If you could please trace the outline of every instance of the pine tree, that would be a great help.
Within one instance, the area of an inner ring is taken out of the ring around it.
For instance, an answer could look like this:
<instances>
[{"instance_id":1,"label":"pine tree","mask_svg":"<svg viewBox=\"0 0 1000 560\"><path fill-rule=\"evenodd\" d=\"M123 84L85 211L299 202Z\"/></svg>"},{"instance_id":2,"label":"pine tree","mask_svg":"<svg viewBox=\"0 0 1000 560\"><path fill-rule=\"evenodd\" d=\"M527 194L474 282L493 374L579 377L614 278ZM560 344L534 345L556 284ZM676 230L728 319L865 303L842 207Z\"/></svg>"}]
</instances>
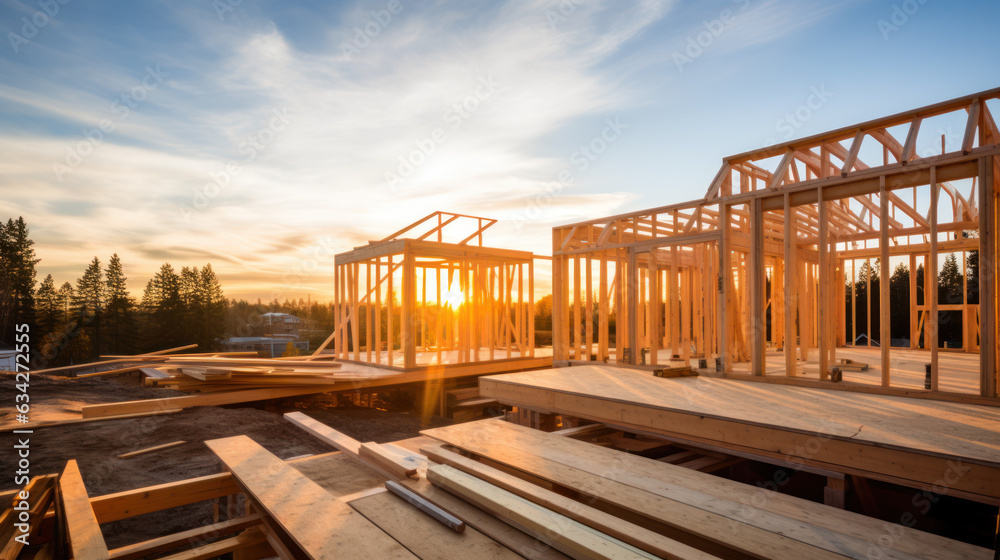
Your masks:
<instances>
[{"instance_id":1,"label":"pine tree","mask_svg":"<svg viewBox=\"0 0 1000 560\"><path fill-rule=\"evenodd\" d=\"M944 263L938 275L938 297L939 305L944 304L962 304L964 299L963 290L963 276L959 268L955 253L950 253L945 259Z\"/></svg>"},{"instance_id":2,"label":"pine tree","mask_svg":"<svg viewBox=\"0 0 1000 560\"><path fill-rule=\"evenodd\" d=\"M890 279L890 310L894 311L890 314L891 328L891 337L909 339L909 284L910 272L908 266L900 262L895 269Z\"/></svg>"},{"instance_id":3,"label":"pine tree","mask_svg":"<svg viewBox=\"0 0 1000 560\"><path fill-rule=\"evenodd\" d=\"M126 282L126 277L119 256L115 253L111 258L105 272L106 277L105 286L107 296L106 311L107 328L110 338L110 345L115 355L133 351L134 313L135 302L128 293Z\"/></svg>"},{"instance_id":4,"label":"pine tree","mask_svg":"<svg viewBox=\"0 0 1000 560\"><path fill-rule=\"evenodd\" d=\"M0 341L14 342L15 325L27 323L30 327L34 326L34 289L36 273L35 266L41 260L36 258L32 247L34 243L28 236L29 232L23 217L19 217L16 221L10 218L6 224L0 224Z\"/></svg>"},{"instance_id":5,"label":"pine tree","mask_svg":"<svg viewBox=\"0 0 1000 560\"><path fill-rule=\"evenodd\" d=\"M63 322L63 310L59 295L56 290L54 285L54 281L51 274L48 274L40 285L35 297L37 321L40 332L36 334L39 340L55 331L59 325Z\"/></svg>"},{"instance_id":6,"label":"pine tree","mask_svg":"<svg viewBox=\"0 0 1000 560\"><path fill-rule=\"evenodd\" d=\"M75 312L81 323L83 330L87 331L93 342L92 348L94 360L103 352L101 335L103 314L105 302L105 288L101 266L98 258L94 257L83 276L77 280L77 285L75 303Z\"/></svg>"},{"instance_id":7,"label":"pine tree","mask_svg":"<svg viewBox=\"0 0 1000 560\"><path fill-rule=\"evenodd\" d=\"M199 300L201 304L201 323L203 327L199 344L207 348L214 348L218 346L216 340L225 336L227 302L218 279L210 264L206 264L201 270L198 280L198 289L200 296Z\"/></svg>"},{"instance_id":8,"label":"pine tree","mask_svg":"<svg viewBox=\"0 0 1000 560\"><path fill-rule=\"evenodd\" d=\"M61 311L62 311L62 323L64 324L69 323L72 317L73 302L75 301L75 292L72 284L68 282L64 282L57 292L58 299Z\"/></svg>"},{"instance_id":9,"label":"pine tree","mask_svg":"<svg viewBox=\"0 0 1000 560\"><path fill-rule=\"evenodd\" d=\"M148 282L143 295L142 306L146 319L146 327L143 334L147 350L159 349L192 343L192 339L184 334L184 307L180 292L181 279L168 262L161 266L159 272Z\"/></svg>"}]
</instances>

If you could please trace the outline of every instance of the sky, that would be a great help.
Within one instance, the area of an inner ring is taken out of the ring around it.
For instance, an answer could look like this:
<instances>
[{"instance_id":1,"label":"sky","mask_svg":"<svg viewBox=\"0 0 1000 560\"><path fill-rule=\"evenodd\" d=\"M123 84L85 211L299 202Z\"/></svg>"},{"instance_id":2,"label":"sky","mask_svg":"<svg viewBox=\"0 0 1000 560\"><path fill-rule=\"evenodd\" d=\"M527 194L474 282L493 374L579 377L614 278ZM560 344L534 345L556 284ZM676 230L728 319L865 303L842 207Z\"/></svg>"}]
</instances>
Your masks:
<instances>
[{"instance_id":1,"label":"sky","mask_svg":"<svg viewBox=\"0 0 1000 560\"><path fill-rule=\"evenodd\" d=\"M333 2L223 0L125 2L73 0L0 1L0 219L25 217L35 242L40 280L51 273L58 285L76 280L96 255L104 265L113 252L120 256L135 296L165 261L179 268L212 263L229 298L332 300L333 255L383 237L438 209L499 219L485 236L486 245L550 254L552 226L701 198L726 156L1000 86L1000 61L993 41L1000 21L1000 2L921 0L518 1L372 0ZM548 289L548 273L539 266L538 290Z\"/></svg>"}]
</instances>

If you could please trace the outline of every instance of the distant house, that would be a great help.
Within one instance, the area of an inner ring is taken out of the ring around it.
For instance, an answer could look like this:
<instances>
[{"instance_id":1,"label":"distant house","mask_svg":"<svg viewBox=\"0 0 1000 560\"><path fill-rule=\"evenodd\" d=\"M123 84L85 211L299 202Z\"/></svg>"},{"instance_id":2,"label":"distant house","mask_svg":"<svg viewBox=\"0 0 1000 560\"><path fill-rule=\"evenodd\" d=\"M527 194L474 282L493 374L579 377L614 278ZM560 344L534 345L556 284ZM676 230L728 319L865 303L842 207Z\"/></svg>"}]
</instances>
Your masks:
<instances>
[{"instance_id":1,"label":"distant house","mask_svg":"<svg viewBox=\"0 0 1000 560\"><path fill-rule=\"evenodd\" d=\"M309 340L299 340L299 329L301 321L298 317L284 313L265 313L260 316L253 329L257 336L241 337L234 337L222 340L221 345L225 351L243 352L252 351L267 357L279 357L285 352L286 346L290 342L303 353L309 352Z\"/></svg>"},{"instance_id":2,"label":"distant house","mask_svg":"<svg viewBox=\"0 0 1000 560\"><path fill-rule=\"evenodd\" d=\"M0 343L0 371L16 371L16 359L17 353L13 347L4 343Z\"/></svg>"}]
</instances>

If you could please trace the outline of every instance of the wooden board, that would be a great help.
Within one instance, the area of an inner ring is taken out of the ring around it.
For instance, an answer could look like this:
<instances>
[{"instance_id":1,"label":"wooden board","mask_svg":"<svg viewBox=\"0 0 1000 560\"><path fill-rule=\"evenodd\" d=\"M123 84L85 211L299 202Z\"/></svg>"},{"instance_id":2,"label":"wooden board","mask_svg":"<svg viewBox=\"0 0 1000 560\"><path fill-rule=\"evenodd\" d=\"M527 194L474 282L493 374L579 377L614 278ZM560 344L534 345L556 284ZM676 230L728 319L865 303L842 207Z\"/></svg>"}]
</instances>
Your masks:
<instances>
[{"instance_id":1,"label":"wooden board","mask_svg":"<svg viewBox=\"0 0 1000 560\"><path fill-rule=\"evenodd\" d=\"M567 560L568 556L527 534L507 524L495 517L458 497L433 485L425 479L419 480L405 480L400 483L423 497L466 522L469 527L466 532L474 528L524 557L533 560Z\"/></svg>"},{"instance_id":2,"label":"wooden board","mask_svg":"<svg viewBox=\"0 0 1000 560\"><path fill-rule=\"evenodd\" d=\"M300 412L296 411L283 414L285 419L341 451L355 455L358 455L361 444L360 442Z\"/></svg>"},{"instance_id":3,"label":"wooden board","mask_svg":"<svg viewBox=\"0 0 1000 560\"><path fill-rule=\"evenodd\" d=\"M69 543L69 547L74 558L93 560L109 559L109 553L91 504L76 461L69 460L58 482L60 502Z\"/></svg>"},{"instance_id":4,"label":"wooden board","mask_svg":"<svg viewBox=\"0 0 1000 560\"><path fill-rule=\"evenodd\" d=\"M338 501L333 495L246 436L236 436L206 442L207 446L215 453L244 489L311 559L332 558L364 550L371 557L388 558L416 558L402 546L343 502Z\"/></svg>"},{"instance_id":5,"label":"wooden board","mask_svg":"<svg viewBox=\"0 0 1000 560\"><path fill-rule=\"evenodd\" d=\"M636 456L497 420L484 421L429 430L424 433L445 442L543 479L573 488L619 506L622 511L644 516L656 516L675 527L696 531L708 538L750 548L767 557L787 556L789 548L780 543L793 539L813 546L816 553L806 553L802 557L816 558L819 552L833 552L857 558L866 558L871 544L886 532L883 521L642 457ZM891 548L880 549L885 558L911 559L924 556L931 550L939 559L988 558L989 551L971 545L910 529L906 539L894 539Z\"/></svg>"},{"instance_id":6,"label":"wooden board","mask_svg":"<svg viewBox=\"0 0 1000 560\"><path fill-rule=\"evenodd\" d=\"M573 558L588 560L635 560L655 557L643 553L619 541L495 486L446 465L435 465L428 470L428 480L497 516L506 522L522 530L535 535Z\"/></svg>"},{"instance_id":7,"label":"wooden board","mask_svg":"<svg viewBox=\"0 0 1000 560\"><path fill-rule=\"evenodd\" d=\"M521 557L506 547L471 527L459 534L444 526L398 497L389 492L385 492L352 501L349 505L387 533L420 558L436 558L513 560Z\"/></svg>"},{"instance_id":8,"label":"wooden board","mask_svg":"<svg viewBox=\"0 0 1000 560\"><path fill-rule=\"evenodd\" d=\"M709 560L716 557L644 528L519 478L444 449L439 444L426 450L429 457L437 463L449 465L554 511L658 556L674 560L689 559Z\"/></svg>"},{"instance_id":9,"label":"wooden board","mask_svg":"<svg viewBox=\"0 0 1000 560\"><path fill-rule=\"evenodd\" d=\"M883 395L852 394L787 386L707 378L660 379L625 369L608 366L585 366L480 378L481 392L507 403L542 412L559 413L681 437L770 455L790 455L814 466L922 488L934 486L962 460L962 474L952 486L952 492L988 503L1000 503L1000 409L955 403L909 399Z\"/></svg>"}]
</instances>

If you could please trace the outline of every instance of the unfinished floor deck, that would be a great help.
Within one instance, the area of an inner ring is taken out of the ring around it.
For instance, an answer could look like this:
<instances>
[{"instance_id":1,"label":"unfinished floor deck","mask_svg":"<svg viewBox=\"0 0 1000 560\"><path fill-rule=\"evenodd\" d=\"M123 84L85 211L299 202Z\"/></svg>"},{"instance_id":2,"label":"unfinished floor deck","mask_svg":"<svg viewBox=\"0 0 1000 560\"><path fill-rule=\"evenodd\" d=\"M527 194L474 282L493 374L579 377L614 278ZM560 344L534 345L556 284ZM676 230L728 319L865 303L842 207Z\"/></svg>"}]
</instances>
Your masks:
<instances>
[{"instance_id":1,"label":"unfinished floor deck","mask_svg":"<svg viewBox=\"0 0 1000 560\"><path fill-rule=\"evenodd\" d=\"M480 393L505 403L540 412L568 415L796 463L926 489L951 478L958 464L962 475L949 487L952 494L987 503L1000 504L1000 408L976 405L834 391L703 377L664 379L645 372L609 366L592 365L480 378Z\"/></svg>"}]
</instances>

